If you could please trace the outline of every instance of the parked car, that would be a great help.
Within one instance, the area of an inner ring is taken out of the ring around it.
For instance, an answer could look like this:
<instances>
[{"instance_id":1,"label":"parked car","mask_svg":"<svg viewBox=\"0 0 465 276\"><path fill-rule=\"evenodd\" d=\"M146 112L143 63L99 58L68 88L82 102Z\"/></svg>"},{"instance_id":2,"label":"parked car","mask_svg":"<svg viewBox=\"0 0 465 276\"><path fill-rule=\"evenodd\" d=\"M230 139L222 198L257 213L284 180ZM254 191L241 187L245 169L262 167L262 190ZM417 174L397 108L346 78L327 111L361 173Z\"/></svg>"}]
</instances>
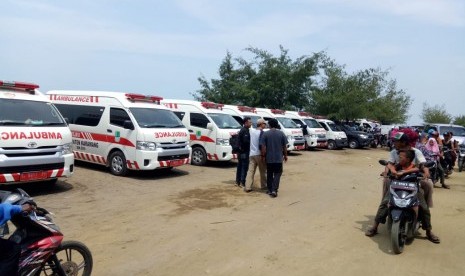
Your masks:
<instances>
[{"instance_id":1,"label":"parked car","mask_svg":"<svg viewBox=\"0 0 465 276\"><path fill-rule=\"evenodd\" d=\"M356 130L356 128L348 125L343 124L339 126L341 127L341 129L346 133L348 141L348 147L353 149L358 148L360 148L370 146L374 139L373 133L369 133L361 131Z\"/></svg>"}]
</instances>

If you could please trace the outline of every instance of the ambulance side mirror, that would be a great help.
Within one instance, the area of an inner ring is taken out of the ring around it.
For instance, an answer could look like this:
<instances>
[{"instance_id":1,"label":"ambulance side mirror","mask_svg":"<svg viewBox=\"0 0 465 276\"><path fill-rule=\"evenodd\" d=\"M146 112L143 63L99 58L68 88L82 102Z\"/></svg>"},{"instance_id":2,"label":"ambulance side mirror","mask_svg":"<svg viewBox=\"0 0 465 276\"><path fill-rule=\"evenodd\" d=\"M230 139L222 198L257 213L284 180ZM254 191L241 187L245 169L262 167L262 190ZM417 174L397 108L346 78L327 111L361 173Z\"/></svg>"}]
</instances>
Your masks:
<instances>
[{"instance_id":1,"label":"ambulance side mirror","mask_svg":"<svg viewBox=\"0 0 465 276\"><path fill-rule=\"evenodd\" d=\"M134 126L131 120L125 120L123 124L123 128L127 129L134 130Z\"/></svg>"},{"instance_id":2,"label":"ambulance side mirror","mask_svg":"<svg viewBox=\"0 0 465 276\"><path fill-rule=\"evenodd\" d=\"M207 128L209 130L213 130L213 124L211 123L207 123L206 129Z\"/></svg>"}]
</instances>

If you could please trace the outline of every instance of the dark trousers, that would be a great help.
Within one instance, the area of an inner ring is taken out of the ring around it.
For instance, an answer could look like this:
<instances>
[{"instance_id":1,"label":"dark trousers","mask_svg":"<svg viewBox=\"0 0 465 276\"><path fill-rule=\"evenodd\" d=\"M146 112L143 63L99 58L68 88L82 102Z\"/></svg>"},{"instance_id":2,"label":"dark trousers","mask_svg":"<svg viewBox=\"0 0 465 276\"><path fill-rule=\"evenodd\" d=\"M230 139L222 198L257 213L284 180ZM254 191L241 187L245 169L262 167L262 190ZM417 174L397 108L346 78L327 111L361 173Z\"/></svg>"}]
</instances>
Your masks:
<instances>
[{"instance_id":1,"label":"dark trousers","mask_svg":"<svg viewBox=\"0 0 465 276\"><path fill-rule=\"evenodd\" d=\"M11 276L17 275L18 269L18 264L21 251L20 247L16 244L8 240L0 238L0 275L13 275Z\"/></svg>"},{"instance_id":2,"label":"dark trousers","mask_svg":"<svg viewBox=\"0 0 465 276\"><path fill-rule=\"evenodd\" d=\"M236 175L236 183L238 184L245 185L247 174L248 169L249 165L249 154L245 153L241 153L243 154L238 154L238 161Z\"/></svg>"},{"instance_id":3,"label":"dark trousers","mask_svg":"<svg viewBox=\"0 0 465 276\"><path fill-rule=\"evenodd\" d=\"M267 186L268 192L275 192L277 193L279 188L280 180L282 174L283 168L283 164L281 163L267 163Z\"/></svg>"},{"instance_id":4,"label":"dark trousers","mask_svg":"<svg viewBox=\"0 0 465 276\"><path fill-rule=\"evenodd\" d=\"M427 204L423 194L422 192L418 192L417 196L419 200L420 214L420 219L422 223L422 228L425 230L430 230L432 229L431 222L431 215L430 210ZM389 204L390 195L388 191L383 198L379 206L377 213L375 217L375 222L384 224L389 213L388 202Z\"/></svg>"}]
</instances>

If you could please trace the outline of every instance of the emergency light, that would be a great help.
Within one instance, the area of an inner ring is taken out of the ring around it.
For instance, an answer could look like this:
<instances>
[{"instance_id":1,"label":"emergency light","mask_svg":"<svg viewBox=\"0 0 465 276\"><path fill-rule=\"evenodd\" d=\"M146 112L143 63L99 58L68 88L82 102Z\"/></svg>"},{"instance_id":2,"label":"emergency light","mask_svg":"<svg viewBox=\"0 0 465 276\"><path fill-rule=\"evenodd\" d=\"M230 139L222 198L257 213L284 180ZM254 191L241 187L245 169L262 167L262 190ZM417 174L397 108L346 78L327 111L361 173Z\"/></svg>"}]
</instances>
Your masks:
<instances>
[{"instance_id":1,"label":"emergency light","mask_svg":"<svg viewBox=\"0 0 465 276\"><path fill-rule=\"evenodd\" d=\"M222 110L223 106L224 106L223 104L219 104L211 102L202 102L201 104L203 107L208 109L209 108Z\"/></svg>"},{"instance_id":2,"label":"emergency light","mask_svg":"<svg viewBox=\"0 0 465 276\"><path fill-rule=\"evenodd\" d=\"M245 106L238 106L238 110L243 112L247 112L256 113L256 108Z\"/></svg>"},{"instance_id":3,"label":"emergency light","mask_svg":"<svg viewBox=\"0 0 465 276\"><path fill-rule=\"evenodd\" d=\"M274 114L280 114L284 115L285 113L285 111L284 110L276 109L271 109L271 112Z\"/></svg>"},{"instance_id":4,"label":"emergency light","mask_svg":"<svg viewBox=\"0 0 465 276\"><path fill-rule=\"evenodd\" d=\"M0 80L0 88L9 88L17 90L23 90L28 92L29 93L34 94L34 89L40 88L39 87L39 85L30 83L23 82L3 81Z\"/></svg>"},{"instance_id":5,"label":"emergency light","mask_svg":"<svg viewBox=\"0 0 465 276\"><path fill-rule=\"evenodd\" d=\"M129 93L125 94L125 95L127 99L134 102L137 101L146 101L155 103L160 104L160 101L164 99L163 98L158 96L148 96L140 94Z\"/></svg>"},{"instance_id":6,"label":"emergency light","mask_svg":"<svg viewBox=\"0 0 465 276\"><path fill-rule=\"evenodd\" d=\"M302 111L299 111L298 114L300 116L312 117L310 113Z\"/></svg>"}]
</instances>

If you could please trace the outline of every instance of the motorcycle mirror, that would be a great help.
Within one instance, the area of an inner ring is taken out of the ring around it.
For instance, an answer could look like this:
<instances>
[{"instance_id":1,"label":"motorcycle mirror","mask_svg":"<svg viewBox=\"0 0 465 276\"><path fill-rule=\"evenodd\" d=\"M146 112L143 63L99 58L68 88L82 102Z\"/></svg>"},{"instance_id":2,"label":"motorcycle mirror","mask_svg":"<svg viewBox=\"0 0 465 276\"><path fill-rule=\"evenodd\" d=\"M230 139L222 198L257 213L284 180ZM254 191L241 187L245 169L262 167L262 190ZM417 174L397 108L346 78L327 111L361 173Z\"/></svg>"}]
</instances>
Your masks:
<instances>
[{"instance_id":1,"label":"motorcycle mirror","mask_svg":"<svg viewBox=\"0 0 465 276\"><path fill-rule=\"evenodd\" d=\"M378 161L380 165L387 166L388 162L385 160L380 160Z\"/></svg>"}]
</instances>

